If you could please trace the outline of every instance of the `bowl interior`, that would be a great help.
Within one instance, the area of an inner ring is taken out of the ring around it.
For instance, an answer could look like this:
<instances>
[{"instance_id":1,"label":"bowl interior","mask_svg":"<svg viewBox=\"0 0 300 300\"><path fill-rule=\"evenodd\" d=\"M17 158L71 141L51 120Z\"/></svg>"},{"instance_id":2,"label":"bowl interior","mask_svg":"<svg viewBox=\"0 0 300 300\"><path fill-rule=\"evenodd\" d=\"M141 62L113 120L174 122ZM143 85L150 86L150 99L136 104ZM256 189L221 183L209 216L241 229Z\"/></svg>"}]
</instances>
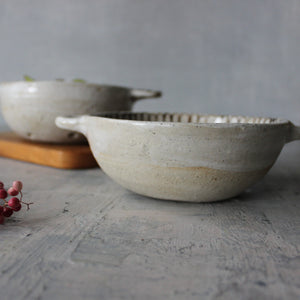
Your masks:
<instances>
[{"instance_id":1,"label":"bowl interior","mask_svg":"<svg viewBox=\"0 0 300 300\"><path fill-rule=\"evenodd\" d=\"M163 122L193 123L219 124L276 124L288 122L277 118L259 117L236 116L230 115L204 115L198 114L176 113L154 113L132 112L111 112L98 115L98 116L115 119L127 120L140 121Z\"/></svg>"}]
</instances>

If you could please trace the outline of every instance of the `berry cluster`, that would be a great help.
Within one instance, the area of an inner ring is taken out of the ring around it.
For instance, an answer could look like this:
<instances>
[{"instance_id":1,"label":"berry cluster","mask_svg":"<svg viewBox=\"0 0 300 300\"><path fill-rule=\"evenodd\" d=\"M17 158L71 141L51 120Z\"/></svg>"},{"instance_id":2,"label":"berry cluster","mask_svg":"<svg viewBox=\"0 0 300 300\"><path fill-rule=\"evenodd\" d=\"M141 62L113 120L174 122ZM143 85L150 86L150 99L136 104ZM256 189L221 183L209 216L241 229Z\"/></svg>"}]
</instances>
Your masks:
<instances>
[{"instance_id":1,"label":"berry cluster","mask_svg":"<svg viewBox=\"0 0 300 300\"><path fill-rule=\"evenodd\" d=\"M21 181L14 181L11 187L7 190L4 188L4 184L0 181L0 224L4 224L5 218L10 217L13 213L21 210L23 204L27 205L27 211L32 203L27 203L22 201L23 194L22 193L22 189L23 185ZM7 201L8 196L12 197L8 200ZM21 196L19 197L15 197L19 195Z\"/></svg>"}]
</instances>

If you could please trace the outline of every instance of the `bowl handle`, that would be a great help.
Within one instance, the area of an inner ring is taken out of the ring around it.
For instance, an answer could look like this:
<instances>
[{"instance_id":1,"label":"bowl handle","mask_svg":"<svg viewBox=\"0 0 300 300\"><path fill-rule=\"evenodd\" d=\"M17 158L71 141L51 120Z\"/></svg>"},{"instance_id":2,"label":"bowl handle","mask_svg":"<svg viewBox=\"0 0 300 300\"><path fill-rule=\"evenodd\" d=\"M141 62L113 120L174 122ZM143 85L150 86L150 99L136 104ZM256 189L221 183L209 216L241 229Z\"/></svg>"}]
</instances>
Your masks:
<instances>
[{"instance_id":1,"label":"bowl handle","mask_svg":"<svg viewBox=\"0 0 300 300\"><path fill-rule=\"evenodd\" d=\"M85 135L86 133L85 118L84 114L83 116L73 117L60 117L62 116L56 117L55 122L56 126L60 128L79 132Z\"/></svg>"},{"instance_id":2,"label":"bowl handle","mask_svg":"<svg viewBox=\"0 0 300 300\"><path fill-rule=\"evenodd\" d=\"M162 93L161 91L157 91L142 89L130 89L129 93L131 98L134 102L141 99L154 98L156 98L161 97Z\"/></svg>"},{"instance_id":3,"label":"bowl handle","mask_svg":"<svg viewBox=\"0 0 300 300\"><path fill-rule=\"evenodd\" d=\"M295 141L296 140L300 140L300 126L296 126L292 123L290 123L291 127L290 128L290 134L288 138L287 142Z\"/></svg>"}]
</instances>

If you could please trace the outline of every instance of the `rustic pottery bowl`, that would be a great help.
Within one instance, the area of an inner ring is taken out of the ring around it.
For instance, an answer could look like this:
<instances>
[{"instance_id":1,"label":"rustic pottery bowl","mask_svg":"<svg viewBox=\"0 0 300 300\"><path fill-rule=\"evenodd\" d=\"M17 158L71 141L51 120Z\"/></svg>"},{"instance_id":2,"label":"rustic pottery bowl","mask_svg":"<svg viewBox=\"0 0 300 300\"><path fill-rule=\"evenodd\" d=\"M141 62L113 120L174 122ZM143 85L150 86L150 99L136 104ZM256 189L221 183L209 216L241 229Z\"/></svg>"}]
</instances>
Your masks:
<instances>
[{"instance_id":1,"label":"rustic pottery bowl","mask_svg":"<svg viewBox=\"0 0 300 300\"><path fill-rule=\"evenodd\" d=\"M115 86L92 84L77 82L43 81L37 81L29 82L25 81L0 83L0 97L3 116L10 128L19 135L27 139L37 141L57 143L76 143L85 140L83 136L70 131L61 130L55 126L55 118L60 115L71 115L93 114L108 111L130 110L135 102L140 99L160 97L161 92L141 89L132 89L123 87Z\"/></svg>"},{"instance_id":2,"label":"rustic pottery bowl","mask_svg":"<svg viewBox=\"0 0 300 300\"><path fill-rule=\"evenodd\" d=\"M92 151L101 168L113 179L124 187L137 193L155 198L196 202L206 202L226 199L237 195L263 177L273 165L285 143L295 140L300 139L300 127L294 126L291 122L272 118L258 118L234 116L134 113L108 113L102 116L82 116L74 118L57 117L56 122L58 127L81 132L87 137Z\"/></svg>"}]
</instances>

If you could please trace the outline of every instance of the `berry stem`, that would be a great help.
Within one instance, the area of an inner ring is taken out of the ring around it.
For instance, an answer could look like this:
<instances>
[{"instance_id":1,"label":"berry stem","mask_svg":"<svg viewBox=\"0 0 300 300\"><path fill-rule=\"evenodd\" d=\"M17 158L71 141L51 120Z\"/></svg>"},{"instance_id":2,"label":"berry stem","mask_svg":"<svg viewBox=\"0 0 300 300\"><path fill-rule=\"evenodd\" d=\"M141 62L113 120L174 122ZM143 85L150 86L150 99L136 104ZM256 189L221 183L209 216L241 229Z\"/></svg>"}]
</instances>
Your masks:
<instances>
[{"instance_id":1,"label":"berry stem","mask_svg":"<svg viewBox=\"0 0 300 300\"><path fill-rule=\"evenodd\" d=\"M35 203L31 202L28 202L30 203L24 202L20 200L21 203L27 206L27 210L31 209L30 208L30 205Z\"/></svg>"}]
</instances>

